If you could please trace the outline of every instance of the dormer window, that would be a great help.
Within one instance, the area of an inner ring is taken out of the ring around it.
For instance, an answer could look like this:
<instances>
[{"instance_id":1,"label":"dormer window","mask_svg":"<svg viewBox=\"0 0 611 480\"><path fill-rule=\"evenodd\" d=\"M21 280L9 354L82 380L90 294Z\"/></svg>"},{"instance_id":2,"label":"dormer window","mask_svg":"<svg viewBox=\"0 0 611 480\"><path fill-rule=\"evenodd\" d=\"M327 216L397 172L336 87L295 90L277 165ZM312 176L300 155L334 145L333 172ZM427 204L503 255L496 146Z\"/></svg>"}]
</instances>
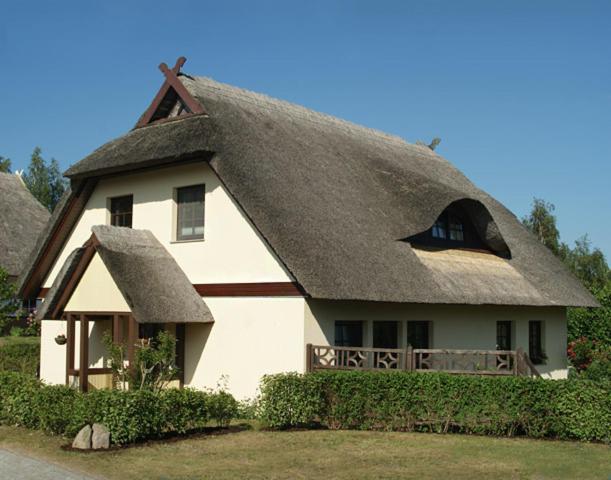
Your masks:
<instances>
[{"instance_id":1,"label":"dormer window","mask_svg":"<svg viewBox=\"0 0 611 480\"><path fill-rule=\"evenodd\" d=\"M416 246L427 246L443 248L461 248L488 249L481 240L467 213L457 205L451 205L442 212L430 229L409 239L410 243Z\"/></svg>"}]
</instances>

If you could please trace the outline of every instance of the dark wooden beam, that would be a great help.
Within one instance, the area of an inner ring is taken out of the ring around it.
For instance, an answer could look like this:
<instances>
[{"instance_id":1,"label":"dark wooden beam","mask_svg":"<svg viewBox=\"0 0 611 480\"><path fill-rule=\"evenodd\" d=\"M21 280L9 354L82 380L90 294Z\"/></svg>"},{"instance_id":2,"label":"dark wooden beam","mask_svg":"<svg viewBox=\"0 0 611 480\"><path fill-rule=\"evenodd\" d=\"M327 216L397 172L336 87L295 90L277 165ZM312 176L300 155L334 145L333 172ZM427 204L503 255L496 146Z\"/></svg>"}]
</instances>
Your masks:
<instances>
[{"instance_id":1,"label":"dark wooden beam","mask_svg":"<svg viewBox=\"0 0 611 480\"><path fill-rule=\"evenodd\" d=\"M66 350L66 385L69 385L69 380L70 370L74 369L75 338L75 321L73 315L69 314L67 316L67 335Z\"/></svg>"},{"instance_id":2,"label":"dark wooden beam","mask_svg":"<svg viewBox=\"0 0 611 480\"><path fill-rule=\"evenodd\" d=\"M92 179L84 182L80 188L76 189L62 214L61 220L56 224L50 237L39 256L35 267L23 285L20 296L23 298L35 298L41 285L60 253L66 238L72 230L97 183L97 179Z\"/></svg>"},{"instance_id":3,"label":"dark wooden beam","mask_svg":"<svg viewBox=\"0 0 611 480\"><path fill-rule=\"evenodd\" d=\"M300 285L294 282L266 282L262 283L239 283L195 284L193 285L198 294L205 297L230 296L269 296L273 297L280 296L305 296L305 292Z\"/></svg>"},{"instance_id":4,"label":"dark wooden beam","mask_svg":"<svg viewBox=\"0 0 611 480\"><path fill-rule=\"evenodd\" d=\"M87 315L80 315L80 335L79 370L79 387L82 392L88 392L88 381L89 359L89 323Z\"/></svg>"},{"instance_id":5,"label":"dark wooden beam","mask_svg":"<svg viewBox=\"0 0 611 480\"><path fill-rule=\"evenodd\" d=\"M179 380L181 389L184 385L185 352L186 326L184 323L177 323L176 326L176 350L177 366L179 370Z\"/></svg>"},{"instance_id":6,"label":"dark wooden beam","mask_svg":"<svg viewBox=\"0 0 611 480\"><path fill-rule=\"evenodd\" d=\"M136 343L138 339L138 325L134 317L130 314L128 317L128 344L127 349L129 368L132 373L135 366L135 353Z\"/></svg>"}]
</instances>

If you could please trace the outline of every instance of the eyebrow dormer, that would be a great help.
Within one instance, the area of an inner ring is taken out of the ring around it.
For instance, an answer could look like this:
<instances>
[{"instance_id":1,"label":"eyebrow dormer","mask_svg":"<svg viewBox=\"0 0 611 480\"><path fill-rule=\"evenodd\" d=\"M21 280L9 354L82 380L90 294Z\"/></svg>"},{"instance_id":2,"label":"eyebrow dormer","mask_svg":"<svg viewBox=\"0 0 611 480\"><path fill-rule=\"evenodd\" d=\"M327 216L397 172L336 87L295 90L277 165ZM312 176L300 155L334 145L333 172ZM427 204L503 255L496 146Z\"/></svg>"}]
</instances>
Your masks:
<instances>
[{"instance_id":1,"label":"eyebrow dormer","mask_svg":"<svg viewBox=\"0 0 611 480\"><path fill-rule=\"evenodd\" d=\"M463 199L450 204L440 213L434 223L427 230L406 239L414 247L429 247L443 249L471 249L487 251L502 257L510 258L509 249L501 235L497 225L484 205L479 202L468 199Z\"/></svg>"}]
</instances>

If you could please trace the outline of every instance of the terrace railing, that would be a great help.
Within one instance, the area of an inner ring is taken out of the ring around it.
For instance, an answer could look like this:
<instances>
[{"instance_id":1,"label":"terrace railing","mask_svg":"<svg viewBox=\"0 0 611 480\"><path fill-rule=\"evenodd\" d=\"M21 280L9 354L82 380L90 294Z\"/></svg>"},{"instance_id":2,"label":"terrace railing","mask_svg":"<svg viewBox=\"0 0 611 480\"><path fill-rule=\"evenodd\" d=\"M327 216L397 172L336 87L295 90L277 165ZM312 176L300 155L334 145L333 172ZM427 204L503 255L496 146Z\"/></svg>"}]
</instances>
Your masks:
<instances>
[{"instance_id":1,"label":"terrace railing","mask_svg":"<svg viewBox=\"0 0 611 480\"><path fill-rule=\"evenodd\" d=\"M455 374L502 375L541 376L534 365L521 348L515 350L468 350L446 349L414 349L410 347L403 349L386 349L355 347L340 347L308 344L306 348L308 371L323 370L387 370L391 369L422 372L443 372Z\"/></svg>"}]
</instances>

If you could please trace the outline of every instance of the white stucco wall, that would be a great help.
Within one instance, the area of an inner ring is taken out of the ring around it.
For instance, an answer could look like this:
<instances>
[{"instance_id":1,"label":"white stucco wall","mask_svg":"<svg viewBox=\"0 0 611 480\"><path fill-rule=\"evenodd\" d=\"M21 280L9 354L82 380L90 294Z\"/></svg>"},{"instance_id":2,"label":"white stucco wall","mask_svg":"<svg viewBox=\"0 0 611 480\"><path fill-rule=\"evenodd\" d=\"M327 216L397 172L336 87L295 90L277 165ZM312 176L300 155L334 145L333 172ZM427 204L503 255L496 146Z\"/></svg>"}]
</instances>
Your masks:
<instances>
[{"instance_id":1,"label":"white stucco wall","mask_svg":"<svg viewBox=\"0 0 611 480\"><path fill-rule=\"evenodd\" d=\"M431 321L431 348L466 349L480 349L493 350L496 346L496 321L512 321L513 333L513 349L521 347L528 353L528 321L533 320L543 321L543 335L544 349L548 357L544 365L536 365L540 373L546 378L564 378L567 374L566 345L566 314L564 308L556 307L537 308L532 307L481 306L393 304L368 302L356 302L308 300L306 304L305 325L305 343L334 345L334 325L336 320L359 320L364 322L363 346L372 346L372 337L373 321L399 321L399 348L405 348L407 341L407 321Z\"/></svg>"},{"instance_id":2,"label":"white stucco wall","mask_svg":"<svg viewBox=\"0 0 611 480\"><path fill-rule=\"evenodd\" d=\"M243 298L210 298L204 298L216 320L213 324L188 324L186 329L185 362L185 385L197 388L215 388L222 376L226 377L228 390L238 398L253 398L257 393L260 380L264 374L304 370L304 299L296 297L274 298L257 297Z\"/></svg>"},{"instance_id":3,"label":"white stucco wall","mask_svg":"<svg viewBox=\"0 0 611 480\"><path fill-rule=\"evenodd\" d=\"M108 223L107 203L110 197L133 194L133 228L150 230L168 250L193 283L272 282L292 281L291 277L220 182L206 162L191 164L158 169L148 172L131 174L102 180L96 187L56 262L44 282L43 287L50 287L66 258L74 249L81 246L91 236L91 226ZM205 183L205 224L204 241L174 242L174 188L191 185Z\"/></svg>"}]
</instances>

